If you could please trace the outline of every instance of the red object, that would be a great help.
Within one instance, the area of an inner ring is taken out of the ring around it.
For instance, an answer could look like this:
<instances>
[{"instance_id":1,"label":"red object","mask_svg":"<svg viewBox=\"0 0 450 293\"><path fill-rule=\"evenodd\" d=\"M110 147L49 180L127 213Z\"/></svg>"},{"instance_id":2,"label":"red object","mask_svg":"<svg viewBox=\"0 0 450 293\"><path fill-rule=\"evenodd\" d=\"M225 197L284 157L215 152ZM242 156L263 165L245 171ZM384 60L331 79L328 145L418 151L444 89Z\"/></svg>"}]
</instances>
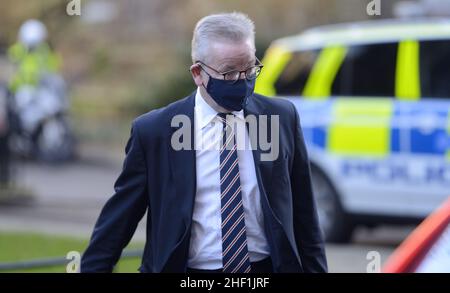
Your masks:
<instances>
[{"instance_id":1,"label":"red object","mask_svg":"<svg viewBox=\"0 0 450 293\"><path fill-rule=\"evenodd\" d=\"M450 223L450 197L444 204L424 220L408 237L396 250L389 258L382 270L385 273L413 273L434 243L438 240L439 236Z\"/></svg>"}]
</instances>

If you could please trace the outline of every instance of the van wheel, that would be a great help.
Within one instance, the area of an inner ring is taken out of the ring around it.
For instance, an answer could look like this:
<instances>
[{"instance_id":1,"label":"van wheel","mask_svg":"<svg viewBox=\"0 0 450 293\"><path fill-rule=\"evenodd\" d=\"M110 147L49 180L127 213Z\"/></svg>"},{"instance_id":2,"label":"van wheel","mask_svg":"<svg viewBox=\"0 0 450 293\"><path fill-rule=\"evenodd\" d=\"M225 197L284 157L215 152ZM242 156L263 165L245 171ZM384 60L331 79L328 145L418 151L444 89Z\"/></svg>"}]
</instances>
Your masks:
<instances>
[{"instance_id":1,"label":"van wheel","mask_svg":"<svg viewBox=\"0 0 450 293\"><path fill-rule=\"evenodd\" d=\"M350 241L355 226L348 215L343 210L337 193L327 176L318 168L312 165L311 169L312 177L312 182L318 213L320 225L322 229L322 232L327 242L338 243L346 243Z\"/></svg>"}]
</instances>

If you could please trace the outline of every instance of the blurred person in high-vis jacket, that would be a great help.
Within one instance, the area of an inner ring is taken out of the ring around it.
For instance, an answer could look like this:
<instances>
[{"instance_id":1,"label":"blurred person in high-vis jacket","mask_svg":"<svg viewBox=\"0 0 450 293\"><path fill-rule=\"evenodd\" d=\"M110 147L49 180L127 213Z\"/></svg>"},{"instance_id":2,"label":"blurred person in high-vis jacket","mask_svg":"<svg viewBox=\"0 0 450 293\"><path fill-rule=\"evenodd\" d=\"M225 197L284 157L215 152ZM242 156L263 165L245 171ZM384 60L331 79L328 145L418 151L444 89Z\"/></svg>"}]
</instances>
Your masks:
<instances>
[{"instance_id":1,"label":"blurred person in high-vis jacket","mask_svg":"<svg viewBox=\"0 0 450 293\"><path fill-rule=\"evenodd\" d=\"M47 42L48 33L44 24L37 20L32 19L26 21L21 27L18 34L18 41L8 49L9 59L16 65L17 69L10 82L10 89L14 94L20 87L25 85L30 86L36 86L39 82L43 74L48 73L55 73L59 70L60 64L60 59L58 55L54 53Z\"/></svg>"}]
</instances>

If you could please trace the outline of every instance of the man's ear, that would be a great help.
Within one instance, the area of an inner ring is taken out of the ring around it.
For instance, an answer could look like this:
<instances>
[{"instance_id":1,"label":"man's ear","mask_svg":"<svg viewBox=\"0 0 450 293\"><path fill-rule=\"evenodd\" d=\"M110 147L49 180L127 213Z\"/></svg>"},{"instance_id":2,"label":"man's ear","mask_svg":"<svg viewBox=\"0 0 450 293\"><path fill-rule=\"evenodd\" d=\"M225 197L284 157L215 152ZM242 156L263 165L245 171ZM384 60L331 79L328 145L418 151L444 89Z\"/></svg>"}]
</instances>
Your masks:
<instances>
[{"instance_id":1,"label":"man's ear","mask_svg":"<svg viewBox=\"0 0 450 293\"><path fill-rule=\"evenodd\" d=\"M199 64L193 64L190 68L191 73L194 81L195 83L198 87L202 86L203 82L203 77L201 73L201 68Z\"/></svg>"}]
</instances>

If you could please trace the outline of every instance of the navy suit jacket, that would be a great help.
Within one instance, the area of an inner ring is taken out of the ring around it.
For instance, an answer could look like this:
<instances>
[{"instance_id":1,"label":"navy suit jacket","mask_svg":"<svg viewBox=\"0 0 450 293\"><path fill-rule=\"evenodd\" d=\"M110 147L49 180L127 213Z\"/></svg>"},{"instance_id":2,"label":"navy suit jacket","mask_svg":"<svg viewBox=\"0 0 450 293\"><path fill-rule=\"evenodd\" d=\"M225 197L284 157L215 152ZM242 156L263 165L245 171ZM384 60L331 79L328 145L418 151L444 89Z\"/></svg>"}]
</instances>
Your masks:
<instances>
[{"instance_id":1,"label":"navy suit jacket","mask_svg":"<svg viewBox=\"0 0 450 293\"><path fill-rule=\"evenodd\" d=\"M121 173L114 185L115 193L106 203L96 223L89 245L82 258L81 265L81 272L111 272L119 259L123 249L129 242L140 220L147 210L146 241L139 272L186 272L193 211L196 189L196 161L195 150L174 150L171 146L171 135L178 129L171 126L171 120L175 115L182 114L190 118L192 131L190 139L194 140L194 115L195 93L160 109L151 111L135 119L132 124L131 134L126 147L126 156ZM270 249L274 272L327 272L327 266L322 235L319 226L311 183L309 162L300 126L299 116L292 103L281 99L271 99L255 94L249 98L244 111L245 115L279 115L279 157L274 161L263 161L260 157L262 151L259 147L253 151L257 179L261 195L261 202L264 218L264 228Z\"/></svg>"}]
</instances>

